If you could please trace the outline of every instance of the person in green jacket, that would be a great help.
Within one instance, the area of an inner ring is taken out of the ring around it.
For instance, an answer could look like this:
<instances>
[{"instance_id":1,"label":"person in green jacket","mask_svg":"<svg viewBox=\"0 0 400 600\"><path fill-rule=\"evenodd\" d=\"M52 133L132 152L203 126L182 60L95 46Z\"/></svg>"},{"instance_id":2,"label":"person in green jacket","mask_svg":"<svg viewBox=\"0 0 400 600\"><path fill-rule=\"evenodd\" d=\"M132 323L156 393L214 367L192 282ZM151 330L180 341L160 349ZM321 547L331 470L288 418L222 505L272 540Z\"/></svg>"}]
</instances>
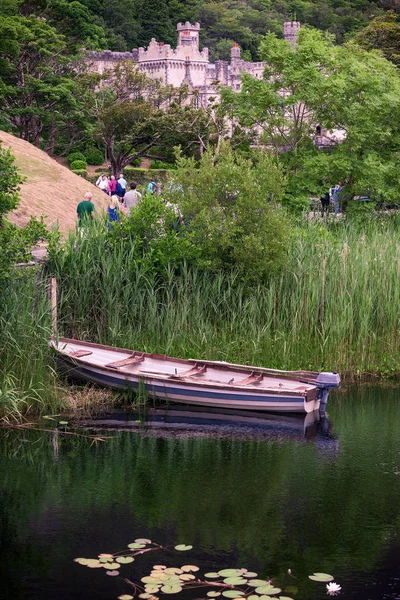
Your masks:
<instances>
[{"instance_id":1,"label":"person in green jacket","mask_svg":"<svg viewBox=\"0 0 400 600\"><path fill-rule=\"evenodd\" d=\"M77 207L78 223L78 228L81 228L90 223L94 218L95 205L92 202L92 192L86 192L84 200L79 203Z\"/></svg>"}]
</instances>

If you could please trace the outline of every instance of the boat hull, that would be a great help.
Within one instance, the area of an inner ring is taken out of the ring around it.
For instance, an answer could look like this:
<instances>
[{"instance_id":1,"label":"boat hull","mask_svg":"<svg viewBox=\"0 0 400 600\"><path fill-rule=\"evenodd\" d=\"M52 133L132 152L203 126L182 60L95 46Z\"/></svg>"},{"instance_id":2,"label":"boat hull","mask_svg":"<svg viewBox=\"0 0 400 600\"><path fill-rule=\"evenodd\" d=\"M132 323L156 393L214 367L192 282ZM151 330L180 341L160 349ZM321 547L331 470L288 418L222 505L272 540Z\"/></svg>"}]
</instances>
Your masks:
<instances>
[{"instance_id":1,"label":"boat hull","mask_svg":"<svg viewBox=\"0 0 400 600\"><path fill-rule=\"evenodd\" d=\"M318 410L320 405L319 394L315 393L313 399L307 399L306 395L296 395L289 392L276 394L250 389L206 389L194 383L175 381L161 381L150 376L136 376L132 374L127 375L119 372L108 370L98 366L83 364L64 355L59 355L60 366L64 373L77 380L86 381L114 389L130 389L137 391L139 387L144 388L151 398L156 398L167 402L216 408L231 408L243 410L297 413L308 413Z\"/></svg>"}]
</instances>

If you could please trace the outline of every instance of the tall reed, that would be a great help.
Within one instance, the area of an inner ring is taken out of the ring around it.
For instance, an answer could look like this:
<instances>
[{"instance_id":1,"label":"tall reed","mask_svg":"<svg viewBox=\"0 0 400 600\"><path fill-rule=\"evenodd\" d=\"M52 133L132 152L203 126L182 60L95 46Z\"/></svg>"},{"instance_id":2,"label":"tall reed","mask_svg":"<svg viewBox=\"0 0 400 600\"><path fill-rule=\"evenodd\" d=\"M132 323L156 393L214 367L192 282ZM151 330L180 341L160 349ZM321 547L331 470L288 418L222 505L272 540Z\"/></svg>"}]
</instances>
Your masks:
<instances>
[{"instance_id":1,"label":"tall reed","mask_svg":"<svg viewBox=\"0 0 400 600\"><path fill-rule=\"evenodd\" d=\"M70 237L67 246L53 257L51 268L60 283L60 325L64 333L71 336L140 350L155 351L177 356L225 360L284 369L304 368L338 370L352 377L368 374L385 376L400 372L400 344L399 329L400 307L400 239L397 224L371 223L362 230L356 225L335 224L330 228L321 223L303 223L293 236L290 259L286 270L266 284L248 290L232 273L211 274L183 264L179 276L167 268L161 277L154 278L138 260L135 247L124 243L111 247L102 225L87 232L85 238Z\"/></svg>"}]
</instances>

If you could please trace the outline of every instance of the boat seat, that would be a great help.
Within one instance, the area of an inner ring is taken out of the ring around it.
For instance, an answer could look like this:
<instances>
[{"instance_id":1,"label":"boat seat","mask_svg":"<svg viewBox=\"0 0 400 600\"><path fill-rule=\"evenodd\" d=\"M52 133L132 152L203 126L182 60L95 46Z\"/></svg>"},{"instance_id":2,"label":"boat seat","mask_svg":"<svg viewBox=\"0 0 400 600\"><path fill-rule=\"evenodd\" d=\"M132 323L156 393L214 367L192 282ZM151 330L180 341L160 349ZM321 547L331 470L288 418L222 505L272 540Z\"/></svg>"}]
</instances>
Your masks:
<instances>
[{"instance_id":1,"label":"boat seat","mask_svg":"<svg viewBox=\"0 0 400 600\"><path fill-rule=\"evenodd\" d=\"M189 369L178 374L173 374L168 377L171 379L179 379L189 377L195 377L203 375L207 370L207 366L205 365L200 366L196 363L193 367Z\"/></svg>"},{"instance_id":2,"label":"boat seat","mask_svg":"<svg viewBox=\"0 0 400 600\"><path fill-rule=\"evenodd\" d=\"M124 366L131 364L137 364L143 362L145 358L143 354L137 355L134 353L133 355L125 359L109 363L104 366L109 367L117 369Z\"/></svg>"},{"instance_id":3,"label":"boat seat","mask_svg":"<svg viewBox=\"0 0 400 600\"><path fill-rule=\"evenodd\" d=\"M70 356L74 358L78 358L89 355L93 354L93 352L89 350L85 350L81 349L83 350L77 350L71 353Z\"/></svg>"},{"instance_id":4,"label":"boat seat","mask_svg":"<svg viewBox=\"0 0 400 600\"><path fill-rule=\"evenodd\" d=\"M239 386L257 384L262 382L263 378L263 374L261 373L257 373L253 371L249 376L235 383L233 383L233 385L237 385Z\"/></svg>"}]
</instances>

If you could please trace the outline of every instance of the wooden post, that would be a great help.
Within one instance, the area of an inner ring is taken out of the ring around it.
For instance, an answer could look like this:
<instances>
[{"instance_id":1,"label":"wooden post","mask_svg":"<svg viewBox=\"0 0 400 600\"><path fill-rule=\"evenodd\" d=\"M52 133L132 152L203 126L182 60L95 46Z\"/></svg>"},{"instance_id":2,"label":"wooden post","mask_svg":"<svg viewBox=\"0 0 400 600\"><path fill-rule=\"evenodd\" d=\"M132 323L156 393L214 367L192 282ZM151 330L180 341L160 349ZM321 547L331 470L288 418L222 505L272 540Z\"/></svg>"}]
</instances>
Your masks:
<instances>
[{"instance_id":1,"label":"wooden post","mask_svg":"<svg viewBox=\"0 0 400 600\"><path fill-rule=\"evenodd\" d=\"M56 278L51 278L51 306L52 328L52 336L55 340L57 333L57 283Z\"/></svg>"}]
</instances>

